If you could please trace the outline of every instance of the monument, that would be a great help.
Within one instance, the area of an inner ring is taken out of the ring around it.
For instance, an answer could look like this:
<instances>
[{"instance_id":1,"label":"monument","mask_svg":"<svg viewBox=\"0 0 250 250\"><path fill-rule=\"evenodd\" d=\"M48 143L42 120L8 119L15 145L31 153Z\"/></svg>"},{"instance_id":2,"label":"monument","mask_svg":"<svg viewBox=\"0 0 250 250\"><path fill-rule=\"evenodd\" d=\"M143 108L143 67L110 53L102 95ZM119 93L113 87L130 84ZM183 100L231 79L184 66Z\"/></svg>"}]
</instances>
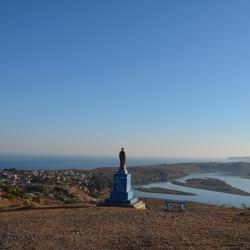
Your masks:
<instances>
[{"instance_id":1,"label":"monument","mask_svg":"<svg viewBox=\"0 0 250 250\"><path fill-rule=\"evenodd\" d=\"M105 201L105 205L112 206L116 206L133 207L139 209L145 209L145 204L143 201L139 201L137 197L134 197L134 191L132 190L131 183L131 174L128 173L125 163L126 163L126 154L124 150L124 148L122 148L119 154L120 161L120 165L118 171L113 177L113 188L111 193L111 197Z\"/></svg>"}]
</instances>

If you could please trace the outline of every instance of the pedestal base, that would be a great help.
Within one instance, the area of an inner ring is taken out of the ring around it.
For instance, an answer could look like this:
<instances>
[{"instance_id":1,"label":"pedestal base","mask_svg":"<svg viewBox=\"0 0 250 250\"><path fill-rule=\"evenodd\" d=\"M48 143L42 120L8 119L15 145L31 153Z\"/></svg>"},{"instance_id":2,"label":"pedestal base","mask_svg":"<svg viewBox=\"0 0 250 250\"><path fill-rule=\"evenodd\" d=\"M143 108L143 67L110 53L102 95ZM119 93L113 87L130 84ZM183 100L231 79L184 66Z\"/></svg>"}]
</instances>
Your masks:
<instances>
[{"instance_id":1,"label":"pedestal base","mask_svg":"<svg viewBox=\"0 0 250 250\"><path fill-rule=\"evenodd\" d=\"M145 205L142 201L138 201L138 197L134 197L134 193L131 189L131 174L128 174L128 173L125 167L124 169L119 169L119 170L113 177L113 189L111 195L111 197L105 201L104 205L109 206L110 206L131 207L143 209L145 209Z\"/></svg>"},{"instance_id":2,"label":"pedestal base","mask_svg":"<svg viewBox=\"0 0 250 250\"><path fill-rule=\"evenodd\" d=\"M146 209L145 203L143 201L139 201L136 197L137 201L135 203L131 204L122 203L118 202L110 201L110 199L106 200L104 204L103 204L104 206L115 207L125 207L139 209Z\"/></svg>"}]
</instances>

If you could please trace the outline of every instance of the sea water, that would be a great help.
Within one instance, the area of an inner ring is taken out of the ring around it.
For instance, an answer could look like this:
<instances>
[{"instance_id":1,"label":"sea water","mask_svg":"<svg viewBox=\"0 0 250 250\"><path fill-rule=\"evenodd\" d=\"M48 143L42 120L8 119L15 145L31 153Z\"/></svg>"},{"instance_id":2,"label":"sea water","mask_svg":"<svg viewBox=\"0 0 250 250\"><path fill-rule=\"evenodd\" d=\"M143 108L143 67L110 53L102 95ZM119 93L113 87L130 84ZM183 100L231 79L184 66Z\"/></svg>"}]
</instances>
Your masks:
<instances>
[{"instance_id":1,"label":"sea water","mask_svg":"<svg viewBox=\"0 0 250 250\"><path fill-rule=\"evenodd\" d=\"M15 155L0 155L0 169L9 168L15 168L19 170L35 170L44 169L51 170L71 168L74 169L91 169L99 167L119 167L119 161L118 156L103 157L85 156L37 156ZM156 158L128 157L126 164L128 166L140 166L157 164L166 163L180 163L195 162L218 161L224 161L221 159L204 159L178 158Z\"/></svg>"}]
</instances>

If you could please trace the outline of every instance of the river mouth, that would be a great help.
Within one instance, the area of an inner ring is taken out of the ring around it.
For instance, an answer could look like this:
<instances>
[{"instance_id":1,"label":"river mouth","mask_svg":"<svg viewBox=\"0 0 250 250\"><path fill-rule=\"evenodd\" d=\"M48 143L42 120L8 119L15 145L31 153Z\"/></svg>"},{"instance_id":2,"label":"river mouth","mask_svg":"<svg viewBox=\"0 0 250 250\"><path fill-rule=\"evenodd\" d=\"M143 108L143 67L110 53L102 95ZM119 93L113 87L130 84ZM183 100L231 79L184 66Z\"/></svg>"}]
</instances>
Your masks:
<instances>
[{"instance_id":1,"label":"river mouth","mask_svg":"<svg viewBox=\"0 0 250 250\"><path fill-rule=\"evenodd\" d=\"M136 190L135 192L137 196L144 197L152 198L167 199L184 200L202 203L214 205L233 207L241 208L246 207L250 207L250 196L244 195L234 194L222 192L190 187L183 186L174 184L170 182L161 182L157 183L151 183L139 187L146 188L160 188L174 190L181 192L191 193L196 195L180 195L160 193L154 193L144 192ZM175 180L181 183L187 183L187 180L196 178L202 178L207 179L211 178L219 180L224 182L234 188L250 193L250 179L243 178L240 176L233 175L229 173L218 172L211 173L195 173Z\"/></svg>"}]
</instances>

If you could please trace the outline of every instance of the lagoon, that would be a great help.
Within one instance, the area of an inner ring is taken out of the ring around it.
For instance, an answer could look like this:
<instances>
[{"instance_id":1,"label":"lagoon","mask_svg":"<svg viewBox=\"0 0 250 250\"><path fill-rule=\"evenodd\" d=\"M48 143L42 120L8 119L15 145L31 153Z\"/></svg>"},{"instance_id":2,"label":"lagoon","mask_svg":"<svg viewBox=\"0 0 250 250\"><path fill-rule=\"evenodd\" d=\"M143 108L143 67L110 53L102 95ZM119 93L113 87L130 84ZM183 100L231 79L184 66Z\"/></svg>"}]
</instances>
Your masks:
<instances>
[{"instance_id":1,"label":"lagoon","mask_svg":"<svg viewBox=\"0 0 250 250\"><path fill-rule=\"evenodd\" d=\"M154 193L143 192L136 190L135 194L140 197L144 197L164 199L184 200L202 203L214 205L222 205L230 207L250 207L250 196L237 195L219 192L187 187L180 186L173 184L170 182L162 182L158 183L152 183L141 186L145 188L157 187L176 190L179 191L193 193L197 195L177 195ZM184 182L188 179L195 178L214 178L225 181L225 182L234 187L250 193L250 179L241 178L241 176L234 176L227 173L195 173L190 175L177 179L177 181Z\"/></svg>"}]
</instances>

